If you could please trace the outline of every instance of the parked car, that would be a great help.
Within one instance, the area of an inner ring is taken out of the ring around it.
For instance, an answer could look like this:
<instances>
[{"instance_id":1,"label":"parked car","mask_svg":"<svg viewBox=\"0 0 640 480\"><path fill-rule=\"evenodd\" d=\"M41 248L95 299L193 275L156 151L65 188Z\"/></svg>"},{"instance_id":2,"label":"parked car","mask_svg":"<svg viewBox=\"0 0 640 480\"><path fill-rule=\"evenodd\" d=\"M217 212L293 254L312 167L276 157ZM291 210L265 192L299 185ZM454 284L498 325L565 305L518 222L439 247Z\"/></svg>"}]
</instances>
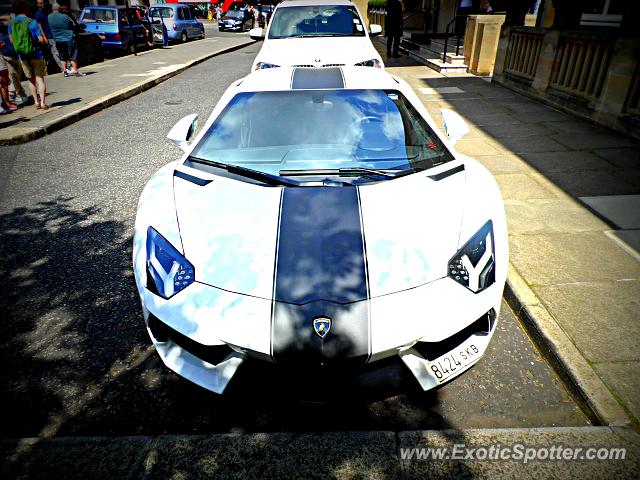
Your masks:
<instances>
[{"instance_id":1,"label":"parked car","mask_svg":"<svg viewBox=\"0 0 640 480\"><path fill-rule=\"evenodd\" d=\"M83 9L78 19L79 22L86 25L86 32L96 34L101 38L104 49L110 51L125 51L132 52L136 49L140 49L145 48L148 44L148 39L147 30L142 23L133 10L129 8L129 15L127 18L127 11L125 7L113 6L88 6Z\"/></svg>"},{"instance_id":2,"label":"parked car","mask_svg":"<svg viewBox=\"0 0 640 480\"><path fill-rule=\"evenodd\" d=\"M198 38L205 38L205 34L204 25L192 15L192 11L188 5L172 4L152 5L148 10L148 16L152 23L158 23L162 20L167 30L169 41L180 41L184 43L191 39Z\"/></svg>"},{"instance_id":3,"label":"parked car","mask_svg":"<svg viewBox=\"0 0 640 480\"><path fill-rule=\"evenodd\" d=\"M251 26L254 18L248 18L246 23L245 20L245 12L242 10L230 10L222 17L218 27L220 31L224 31L228 30L235 31L244 31L248 30Z\"/></svg>"},{"instance_id":4,"label":"parked car","mask_svg":"<svg viewBox=\"0 0 640 480\"><path fill-rule=\"evenodd\" d=\"M83 31L78 33L77 38L77 60L80 65L86 65L92 63L96 63L104 61L104 48L101 39L98 34L91 32Z\"/></svg>"},{"instance_id":5,"label":"parked car","mask_svg":"<svg viewBox=\"0 0 640 480\"><path fill-rule=\"evenodd\" d=\"M349 0L286 0L276 6L265 35L264 29L260 28L252 29L250 33L251 38L265 40L253 63L252 70L284 66L300 66L315 67L351 65L378 67L384 67L382 59L372 44L369 36L379 35L382 29L379 25L371 24L368 32L365 23L356 6Z\"/></svg>"},{"instance_id":6,"label":"parked car","mask_svg":"<svg viewBox=\"0 0 640 480\"><path fill-rule=\"evenodd\" d=\"M454 111L441 111L448 138L444 137L408 83L380 69L352 67L282 68L256 71L229 87L198 134L196 114L185 116L167 135L184 153L180 160L165 165L147 182L138 204L133 243L134 276L148 332L162 361L181 376L213 392L222 393L230 381L241 382L245 371L261 370L273 392L277 383L299 390L304 383L326 390L398 377L410 372L422 390L437 388L465 372L482 358L496 329L508 267L508 245L504 205L495 179L480 163L455 151L452 144L469 130Z\"/></svg>"}]
</instances>

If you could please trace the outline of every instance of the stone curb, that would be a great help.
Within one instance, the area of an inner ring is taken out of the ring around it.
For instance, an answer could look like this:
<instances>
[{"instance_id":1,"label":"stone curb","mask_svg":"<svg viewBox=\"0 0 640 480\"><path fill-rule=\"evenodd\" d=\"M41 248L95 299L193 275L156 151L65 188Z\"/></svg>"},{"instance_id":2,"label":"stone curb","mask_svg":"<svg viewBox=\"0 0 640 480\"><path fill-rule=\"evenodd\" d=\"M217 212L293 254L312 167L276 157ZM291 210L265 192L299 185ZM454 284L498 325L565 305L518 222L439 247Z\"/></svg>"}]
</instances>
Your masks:
<instances>
[{"instance_id":1,"label":"stone curb","mask_svg":"<svg viewBox=\"0 0 640 480\"><path fill-rule=\"evenodd\" d=\"M590 418L596 424L614 426L629 426L631 422L629 416L572 341L541 302L510 262L504 297L522 322L527 332Z\"/></svg>"},{"instance_id":2,"label":"stone curb","mask_svg":"<svg viewBox=\"0 0 640 480\"><path fill-rule=\"evenodd\" d=\"M254 39L243 43L208 53L184 64L173 70L131 85L125 88L118 90L91 102L80 109L59 117L47 124L36 128L29 132L16 135L6 138L0 138L0 146L7 145L20 145L45 136L118 103L145 91L171 78L196 65L216 56L234 51L255 43Z\"/></svg>"}]
</instances>

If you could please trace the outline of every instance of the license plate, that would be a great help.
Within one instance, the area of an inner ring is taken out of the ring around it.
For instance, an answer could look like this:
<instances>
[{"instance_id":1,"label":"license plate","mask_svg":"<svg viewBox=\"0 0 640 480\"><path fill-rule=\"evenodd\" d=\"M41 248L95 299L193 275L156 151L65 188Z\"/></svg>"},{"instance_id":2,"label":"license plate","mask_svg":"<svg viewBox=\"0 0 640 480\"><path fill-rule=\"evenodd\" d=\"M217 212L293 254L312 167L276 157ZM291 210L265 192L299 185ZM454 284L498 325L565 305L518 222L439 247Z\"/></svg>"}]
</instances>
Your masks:
<instances>
[{"instance_id":1,"label":"license plate","mask_svg":"<svg viewBox=\"0 0 640 480\"><path fill-rule=\"evenodd\" d=\"M430 368L432 373L440 384L452 376L461 371L467 366L475 361L480 355L480 349L473 343L473 339L470 339L452 351L430 362Z\"/></svg>"},{"instance_id":2,"label":"license plate","mask_svg":"<svg viewBox=\"0 0 640 480\"><path fill-rule=\"evenodd\" d=\"M98 34L98 37L103 40L106 38L104 34Z\"/></svg>"}]
</instances>

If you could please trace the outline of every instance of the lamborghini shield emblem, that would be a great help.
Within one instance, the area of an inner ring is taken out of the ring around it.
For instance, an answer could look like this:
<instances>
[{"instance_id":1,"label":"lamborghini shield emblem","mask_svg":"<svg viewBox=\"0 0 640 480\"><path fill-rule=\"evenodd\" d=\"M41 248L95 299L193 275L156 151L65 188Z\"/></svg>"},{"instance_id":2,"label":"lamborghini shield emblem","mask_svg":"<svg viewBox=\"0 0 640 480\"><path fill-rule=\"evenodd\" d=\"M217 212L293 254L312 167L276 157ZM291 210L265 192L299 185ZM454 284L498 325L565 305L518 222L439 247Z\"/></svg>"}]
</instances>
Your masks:
<instances>
[{"instance_id":1,"label":"lamborghini shield emblem","mask_svg":"<svg viewBox=\"0 0 640 480\"><path fill-rule=\"evenodd\" d=\"M330 318L326 317L318 317L313 320L313 327L316 334L322 338L328 333L331 328L332 322Z\"/></svg>"}]
</instances>

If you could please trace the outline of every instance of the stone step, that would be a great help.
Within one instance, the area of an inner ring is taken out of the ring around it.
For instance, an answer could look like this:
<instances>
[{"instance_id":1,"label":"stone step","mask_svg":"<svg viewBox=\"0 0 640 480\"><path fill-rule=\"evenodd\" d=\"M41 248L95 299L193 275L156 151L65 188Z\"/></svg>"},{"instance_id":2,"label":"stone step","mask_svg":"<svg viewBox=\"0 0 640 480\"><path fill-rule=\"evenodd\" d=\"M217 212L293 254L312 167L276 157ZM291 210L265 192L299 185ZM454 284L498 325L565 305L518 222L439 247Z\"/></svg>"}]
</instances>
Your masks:
<instances>
[{"instance_id":1,"label":"stone step","mask_svg":"<svg viewBox=\"0 0 640 480\"><path fill-rule=\"evenodd\" d=\"M464 55L447 54L446 59L446 63L447 63L454 65L464 65Z\"/></svg>"},{"instance_id":2,"label":"stone step","mask_svg":"<svg viewBox=\"0 0 640 480\"><path fill-rule=\"evenodd\" d=\"M442 62L441 58L427 58L426 61L427 66L439 72L450 73L467 73L467 66L463 64L455 64L444 62Z\"/></svg>"}]
</instances>

